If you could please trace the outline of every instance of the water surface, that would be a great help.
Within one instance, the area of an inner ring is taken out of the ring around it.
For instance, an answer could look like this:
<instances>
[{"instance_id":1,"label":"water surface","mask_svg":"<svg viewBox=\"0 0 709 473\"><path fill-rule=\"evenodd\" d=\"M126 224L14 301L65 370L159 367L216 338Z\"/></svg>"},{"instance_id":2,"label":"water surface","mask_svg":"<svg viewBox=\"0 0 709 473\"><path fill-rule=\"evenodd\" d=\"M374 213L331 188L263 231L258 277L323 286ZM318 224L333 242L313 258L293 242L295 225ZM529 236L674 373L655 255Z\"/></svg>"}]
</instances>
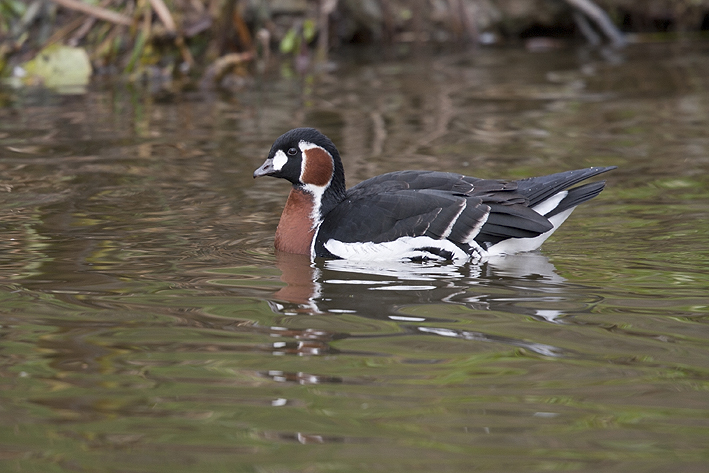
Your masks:
<instances>
[{"instance_id":1,"label":"water surface","mask_svg":"<svg viewBox=\"0 0 709 473\"><path fill-rule=\"evenodd\" d=\"M568 49L537 54L497 49L381 58L363 54L337 60L335 70L301 77L284 73L277 67L233 90L181 90L178 84L127 85L105 80L83 95L61 96L49 92L0 90L0 467L4 471L113 471L117 472L234 471L705 471L709 465L709 203L709 48L696 45L639 45L615 52ZM273 252L273 234L289 188L285 181L251 178L275 138L289 127L318 126L339 145L350 185L373 175L400 169L438 169L489 178L516 178L596 165L616 165L601 196L579 208L541 251L471 264L393 263L369 265L307 259Z\"/></svg>"}]
</instances>

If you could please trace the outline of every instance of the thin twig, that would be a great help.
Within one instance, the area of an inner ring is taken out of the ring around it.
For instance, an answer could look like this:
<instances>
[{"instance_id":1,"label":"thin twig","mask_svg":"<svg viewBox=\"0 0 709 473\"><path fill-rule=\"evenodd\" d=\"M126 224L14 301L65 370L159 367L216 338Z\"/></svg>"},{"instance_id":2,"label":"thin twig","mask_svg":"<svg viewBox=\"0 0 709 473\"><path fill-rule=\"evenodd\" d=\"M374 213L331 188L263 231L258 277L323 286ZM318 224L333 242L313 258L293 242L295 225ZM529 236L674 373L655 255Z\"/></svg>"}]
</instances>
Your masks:
<instances>
[{"instance_id":1,"label":"thin twig","mask_svg":"<svg viewBox=\"0 0 709 473\"><path fill-rule=\"evenodd\" d=\"M96 17L90 17L86 18L81 27L76 30L72 36L66 43L70 46L76 46L89 32L93 27L96 22ZM104 8L111 4L112 0L104 0L97 6Z\"/></svg>"},{"instance_id":2,"label":"thin twig","mask_svg":"<svg viewBox=\"0 0 709 473\"><path fill-rule=\"evenodd\" d=\"M111 10L90 5L78 0L50 0L53 2L66 8L78 11L102 20L117 24L129 26L133 24L133 20L129 17Z\"/></svg>"},{"instance_id":3,"label":"thin twig","mask_svg":"<svg viewBox=\"0 0 709 473\"><path fill-rule=\"evenodd\" d=\"M191 68L194 66L194 59L189 49L186 44L182 35L178 35L175 40L175 43L178 48L179 49L184 63Z\"/></svg>"},{"instance_id":4,"label":"thin twig","mask_svg":"<svg viewBox=\"0 0 709 473\"><path fill-rule=\"evenodd\" d=\"M182 35L178 33L176 24L170 11L163 0L149 0L152 8L163 23L168 33L176 35L175 39L175 43L181 54L183 61L191 68L194 64L194 59L186 44Z\"/></svg>"},{"instance_id":5,"label":"thin twig","mask_svg":"<svg viewBox=\"0 0 709 473\"><path fill-rule=\"evenodd\" d=\"M382 11L383 23L383 36L386 42L389 43L393 42L395 26L391 5L389 3L390 0L380 0L380 6Z\"/></svg>"},{"instance_id":6,"label":"thin twig","mask_svg":"<svg viewBox=\"0 0 709 473\"><path fill-rule=\"evenodd\" d=\"M468 40L475 44L479 44L479 33L477 24L476 19L473 14L471 14L468 8L464 2L461 2L460 7L460 13L462 20L463 25L468 37Z\"/></svg>"},{"instance_id":7,"label":"thin twig","mask_svg":"<svg viewBox=\"0 0 709 473\"><path fill-rule=\"evenodd\" d=\"M23 33L28 30L31 25L34 21L37 16L41 14L42 8L42 2L38 0L29 5L22 16L19 22L12 26L10 30L10 34L15 37L19 37Z\"/></svg>"},{"instance_id":8,"label":"thin twig","mask_svg":"<svg viewBox=\"0 0 709 473\"><path fill-rule=\"evenodd\" d=\"M233 24L235 28L241 44L244 50L251 51L253 50L253 44L251 36L249 29L238 8L234 8L232 18Z\"/></svg>"},{"instance_id":9,"label":"thin twig","mask_svg":"<svg viewBox=\"0 0 709 473\"><path fill-rule=\"evenodd\" d=\"M450 15L449 15L451 22L451 29L456 40L463 40L463 31L464 27L462 18L461 14L464 8L462 4L461 0L448 0L448 3Z\"/></svg>"},{"instance_id":10,"label":"thin twig","mask_svg":"<svg viewBox=\"0 0 709 473\"><path fill-rule=\"evenodd\" d=\"M51 36L45 41L44 45L48 46L62 40L71 33L75 30L82 26L87 17L82 15L77 17L67 23L57 30L55 30Z\"/></svg>"},{"instance_id":11,"label":"thin twig","mask_svg":"<svg viewBox=\"0 0 709 473\"><path fill-rule=\"evenodd\" d=\"M152 10L144 7L142 27L138 32L134 43L130 58L126 67L125 71L131 73L133 72L135 67L143 53L144 48L151 35L152 27L152 23L151 18Z\"/></svg>"},{"instance_id":12,"label":"thin twig","mask_svg":"<svg viewBox=\"0 0 709 473\"><path fill-rule=\"evenodd\" d=\"M103 57L111 53L112 43L119 37L123 34L126 27L121 25L107 25L110 29L107 33L105 37L97 47L93 51L91 59L96 60Z\"/></svg>"},{"instance_id":13,"label":"thin twig","mask_svg":"<svg viewBox=\"0 0 709 473\"><path fill-rule=\"evenodd\" d=\"M319 59L324 60L327 56L329 48L329 15L334 12L338 4L338 0L320 0L320 9L318 23L318 50L317 55Z\"/></svg>"},{"instance_id":14,"label":"thin twig","mask_svg":"<svg viewBox=\"0 0 709 473\"><path fill-rule=\"evenodd\" d=\"M162 0L149 0L152 8L165 26L166 30L170 33L175 33L177 30L176 24L168 8Z\"/></svg>"},{"instance_id":15,"label":"thin twig","mask_svg":"<svg viewBox=\"0 0 709 473\"><path fill-rule=\"evenodd\" d=\"M67 42L68 45L73 46L77 46L79 43L93 27L96 22L96 18L92 17L88 17L82 24L81 27L77 29L72 36Z\"/></svg>"}]
</instances>

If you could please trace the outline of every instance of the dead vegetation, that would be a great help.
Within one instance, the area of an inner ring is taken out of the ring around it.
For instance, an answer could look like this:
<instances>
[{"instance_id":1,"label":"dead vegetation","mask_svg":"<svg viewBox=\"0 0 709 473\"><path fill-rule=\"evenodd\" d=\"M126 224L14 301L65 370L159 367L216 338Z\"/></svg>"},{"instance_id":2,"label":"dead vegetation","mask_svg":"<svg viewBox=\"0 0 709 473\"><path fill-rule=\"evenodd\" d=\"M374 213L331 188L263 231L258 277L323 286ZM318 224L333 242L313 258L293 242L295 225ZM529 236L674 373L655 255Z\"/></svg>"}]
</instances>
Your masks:
<instances>
[{"instance_id":1,"label":"dead vegetation","mask_svg":"<svg viewBox=\"0 0 709 473\"><path fill-rule=\"evenodd\" d=\"M623 45L627 38L620 30L651 33L697 32L709 29L709 0L330 0L0 0L0 72L4 77L17 76L26 83L32 79L23 68L30 60L49 57L53 50L81 49L91 65L91 73L123 73L130 77L187 75L195 71L210 80L218 81L234 70L246 73L254 59L267 60L272 51L298 58L322 57L346 43L442 43L481 44L517 41L538 37L576 37L593 44ZM555 43L536 42L543 46Z\"/></svg>"}]
</instances>

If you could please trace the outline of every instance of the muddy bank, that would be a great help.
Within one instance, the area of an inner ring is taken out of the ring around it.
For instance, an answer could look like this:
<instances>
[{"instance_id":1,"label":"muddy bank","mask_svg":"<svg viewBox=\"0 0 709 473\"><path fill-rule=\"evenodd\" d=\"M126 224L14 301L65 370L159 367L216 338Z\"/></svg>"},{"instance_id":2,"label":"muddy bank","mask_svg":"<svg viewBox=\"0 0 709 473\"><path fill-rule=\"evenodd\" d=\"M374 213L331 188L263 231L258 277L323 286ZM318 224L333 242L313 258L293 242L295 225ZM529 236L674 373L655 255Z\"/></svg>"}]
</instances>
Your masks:
<instances>
[{"instance_id":1,"label":"muddy bank","mask_svg":"<svg viewBox=\"0 0 709 473\"><path fill-rule=\"evenodd\" d=\"M324 57L349 44L448 43L475 45L518 44L533 48L555 47L559 40L623 46L631 33L634 41L648 38L701 37L709 28L709 0L137 0L104 0L91 4L78 0L6 0L0 4L0 72L20 83L41 83L47 79L41 74L62 74L61 67L67 67L74 71L88 67L90 73L121 73L139 77L149 75L171 76L198 72L214 82L235 70L248 74L257 59L266 60L273 54L297 57ZM54 58L61 49L62 59Z\"/></svg>"}]
</instances>

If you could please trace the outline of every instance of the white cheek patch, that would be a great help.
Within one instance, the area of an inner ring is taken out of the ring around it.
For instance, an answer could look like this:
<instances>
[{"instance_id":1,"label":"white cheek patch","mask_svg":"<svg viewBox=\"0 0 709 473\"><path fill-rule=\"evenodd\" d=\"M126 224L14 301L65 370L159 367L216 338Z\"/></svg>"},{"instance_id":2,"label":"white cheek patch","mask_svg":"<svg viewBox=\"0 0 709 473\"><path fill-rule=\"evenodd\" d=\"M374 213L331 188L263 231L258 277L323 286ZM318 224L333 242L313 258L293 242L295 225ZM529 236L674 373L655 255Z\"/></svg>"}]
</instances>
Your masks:
<instances>
[{"instance_id":1,"label":"white cheek patch","mask_svg":"<svg viewBox=\"0 0 709 473\"><path fill-rule=\"evenodd\" d=\"M274 170L279 171L281 171L283 167L287 162L288 161L288 157L286 155L282 150L278 150L275 155L273 159L273 166Z\"/></svg>"}]
</instances>

